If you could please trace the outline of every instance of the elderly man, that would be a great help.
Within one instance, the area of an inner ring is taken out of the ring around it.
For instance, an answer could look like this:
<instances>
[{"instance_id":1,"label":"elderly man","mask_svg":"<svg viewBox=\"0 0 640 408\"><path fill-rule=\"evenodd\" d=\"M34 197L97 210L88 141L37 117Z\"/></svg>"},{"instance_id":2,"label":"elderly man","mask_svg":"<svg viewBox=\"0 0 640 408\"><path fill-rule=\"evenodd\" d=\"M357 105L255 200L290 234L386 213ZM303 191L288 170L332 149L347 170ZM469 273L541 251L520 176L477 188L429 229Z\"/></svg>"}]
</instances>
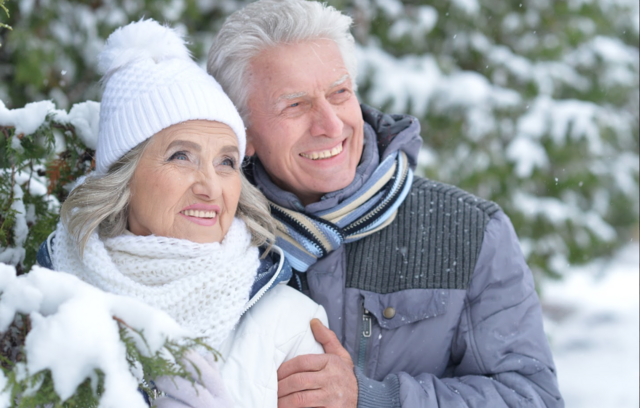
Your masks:
<instances>
[{"instance_id":1,"label":"elderly man","mask_svg":"<svg viewBox=\"0 0 640 408\"><path fill-rule=\"evenodd\" d=\"M278 241L296 271L292 283L327 309L331 331L314 320L311 329L328 354L293 358L279 368L279 408L300 407L563 407L551 354L543 331L541 310L530 271L526 265L510 221L497 205L453 187L412 175L421 142L419 122L411 116L386 115L357 101L355 45L349 30L352 19L318 2L262 0L251 4L230 16L222 27L210 51L207 70L217 78L243 115L247 129L247 155L253 156L246 171L271 202L273 216L281 222Z\"/></svg>"}]
</instances>

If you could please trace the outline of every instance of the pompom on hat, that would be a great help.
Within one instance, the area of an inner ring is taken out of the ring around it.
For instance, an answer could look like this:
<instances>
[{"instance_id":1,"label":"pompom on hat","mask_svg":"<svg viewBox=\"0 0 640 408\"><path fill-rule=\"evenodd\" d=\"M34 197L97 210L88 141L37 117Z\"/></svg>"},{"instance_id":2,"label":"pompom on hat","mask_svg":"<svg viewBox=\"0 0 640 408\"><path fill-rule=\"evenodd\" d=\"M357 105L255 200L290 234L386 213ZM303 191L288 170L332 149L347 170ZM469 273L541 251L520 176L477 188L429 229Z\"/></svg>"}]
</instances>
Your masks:
<instances>
[{"instance_id":1,"label":"pompom on hat","mask_svg":"<svg viewBox=\"0 0 640 408\"><path fill-rule=\"evenodd\" d=\"M237 136L241 161L244 156L246 141L244 124L236 108L215 79L209 75L193 61L182 37L172 29L149 19L135 22L114 31L107 40L105 47L99 56L98 67L103 76L104 90L100 110L100 118L96 159L96 173L105 174L112 165L134 147L167 127L190 120L208 120L220 122L229 126Z\"/></svg>"}]
</instances>

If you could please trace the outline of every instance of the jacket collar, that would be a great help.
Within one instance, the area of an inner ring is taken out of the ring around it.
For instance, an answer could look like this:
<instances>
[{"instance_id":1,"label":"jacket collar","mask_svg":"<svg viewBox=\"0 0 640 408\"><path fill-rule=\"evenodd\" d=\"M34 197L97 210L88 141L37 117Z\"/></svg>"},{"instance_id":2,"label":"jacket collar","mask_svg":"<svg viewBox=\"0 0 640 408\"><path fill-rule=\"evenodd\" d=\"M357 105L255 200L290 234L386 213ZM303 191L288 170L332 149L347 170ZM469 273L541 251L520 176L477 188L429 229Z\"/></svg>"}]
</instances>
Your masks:
<instances>
[{"instance_id":1,"label":"jacket collar","mask_svg":"<svg viewBox=\"0 0 640 408\"><path fill-rule=\"evenodd\" d=\"M290 264L286 259L282 250L278 246L273 245L269 253L265 257L264 254L266 248L261 246L260 251L261 261L250 295L250 299L245 307L243 314L249 309L267 292L278 284L289 281L293 274Z\"/></svg>"}]
</instances>

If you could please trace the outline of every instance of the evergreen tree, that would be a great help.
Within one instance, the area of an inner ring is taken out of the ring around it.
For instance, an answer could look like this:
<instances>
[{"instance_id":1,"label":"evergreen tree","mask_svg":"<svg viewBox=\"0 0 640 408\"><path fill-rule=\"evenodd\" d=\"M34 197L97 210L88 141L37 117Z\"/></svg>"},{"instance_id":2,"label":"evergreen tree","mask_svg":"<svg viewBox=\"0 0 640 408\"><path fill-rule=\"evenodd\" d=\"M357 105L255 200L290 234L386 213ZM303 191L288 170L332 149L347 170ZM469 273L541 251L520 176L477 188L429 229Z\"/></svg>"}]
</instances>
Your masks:
<instances>
[{"instance_id":1,"label":"evergreen tree","mask_svg":"<svg viewBox=\"0 0 640 408\"><path fill-rule=\"evenodd\" d=\"M638 211L639 6L637 0L521 0L514 2L491 0L454 0L450 2L426 2L422 0L333 0L329 3L354 17L353 31L358 43L359 90L362 101L391 113L411 113L421 120L424 142L419 172L433 179L450 183L497 202L510 216L521 239L523 250L537 277L561 274L568 264L584 263L597 256L607 256L637 233ZM99 99L98 76L95 71L96 57L106 37L117 27L145 16L168 22L189 36L195 57L203 60L215 33L227 15L244 5L246 1L149 0L39 1L7 1L12 31L0 27L0 98L8 108L19 108L31 101L52 99L59 108L67 109L77 102ZM61 185L85 170L76 160L91 152L78 140L69 146L40 150L39 163L55 171L43 172L44 184ZM44 143L49 132L59 140L73 135L73 128L43 127L21 143ZM14 133L7 127L0 148L0 167L23 166L9 150ZM0 195L3 215L12 206L6 177ZM10 223L4 222L0 228L0 245L10 247ZM49 222L33 239L34 245L53 224ZM29 249L25 263L28 268L34 251ZM55 169L64 170L61 184ZM56 197L64 200L64 189Z\"/></svg>"},{"instance_id":2,"label":"evergreen tree","mask_svg":"<svg viewBox=\"0 0 640 408\"><path fill-rule=\"evenodd\" d=\"M430 178L451 183L497 202L513 220L530 266L537 273L561 274L569 264L582 263L597 256L608 255L638 231L638 45L638 2L598 0L566 1L533 0L513 2L490 0L458 0L447 2L380 0L359 0L351 2L333 1L338 8L347 10L357 20L354 29L359 45L361 95L365 101L388 112L408 112L421 119L425 149L422 155L421 172Z\"/></svg>"}]
</instances>

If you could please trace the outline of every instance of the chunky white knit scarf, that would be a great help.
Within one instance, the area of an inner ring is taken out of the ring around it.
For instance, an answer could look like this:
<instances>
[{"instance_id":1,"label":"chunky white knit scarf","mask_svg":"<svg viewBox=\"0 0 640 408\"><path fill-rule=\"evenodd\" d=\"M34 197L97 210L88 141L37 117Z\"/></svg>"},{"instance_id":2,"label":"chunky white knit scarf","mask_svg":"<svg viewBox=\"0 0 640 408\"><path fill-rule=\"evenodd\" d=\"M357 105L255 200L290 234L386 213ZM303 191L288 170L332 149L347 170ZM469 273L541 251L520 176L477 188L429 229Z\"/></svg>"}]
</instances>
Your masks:
<instances>
[{"instance_id":1,"label":"chunky white knit scarf","mask_svg":"<svg viewBox=\"0 0 640 408\"><path fill-rule=\"evenodd\" d=\"M60 222L57 227L53 249L52 261L55 269L73 274L85 281L108 292L135 297L166 312L184 327L205 338L210 347L218 348L238 321L249 299L249 295L259 264L259 250L250 245L251 237L243 221L235 218L222 243L200 244L185 240L154 236L136 236L130 233L101 241L96 231L89 239L81 260L75 241Z\"/></svg>"}]
</instances>

